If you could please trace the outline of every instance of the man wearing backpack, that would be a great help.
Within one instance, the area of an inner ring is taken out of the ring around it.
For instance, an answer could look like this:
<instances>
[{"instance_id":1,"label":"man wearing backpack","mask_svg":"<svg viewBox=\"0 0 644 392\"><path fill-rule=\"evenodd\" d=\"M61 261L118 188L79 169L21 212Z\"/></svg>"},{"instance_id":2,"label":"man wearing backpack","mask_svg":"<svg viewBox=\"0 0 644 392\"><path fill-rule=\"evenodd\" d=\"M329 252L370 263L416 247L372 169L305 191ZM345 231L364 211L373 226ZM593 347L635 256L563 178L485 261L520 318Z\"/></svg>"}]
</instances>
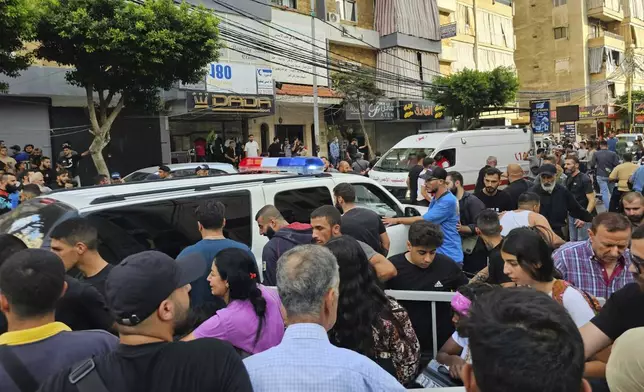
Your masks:
<instances>
[{"instance_id":1,"label":"man wearing backpack","mask_svg":"<svg viewBox=\"0 0 644 392\"><path fill-rule=\"evenodd\" d=\"M57 302L66 293L65 269L62 260L53 253L39 249L25 249L10 256L0 269L0 309L7 319L9 332L0 335L0 391L6 392L35 391L42 382L50 376L84 359L109 353L117 347L119 339L105 331L72 331L66 324L55 321L54 312Z\"/></svg>"}]
</instances>

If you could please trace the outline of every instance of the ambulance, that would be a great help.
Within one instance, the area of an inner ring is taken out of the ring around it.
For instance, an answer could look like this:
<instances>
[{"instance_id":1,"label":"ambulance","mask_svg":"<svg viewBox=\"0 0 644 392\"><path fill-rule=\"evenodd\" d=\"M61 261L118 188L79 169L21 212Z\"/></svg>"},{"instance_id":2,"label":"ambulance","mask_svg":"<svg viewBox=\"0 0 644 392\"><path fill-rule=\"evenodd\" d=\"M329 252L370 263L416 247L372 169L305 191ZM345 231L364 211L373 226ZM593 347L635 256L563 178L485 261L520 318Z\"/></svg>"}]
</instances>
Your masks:
<instances>
[{"instance_id":1,"label":"ambulance","mask_svg":"<svg viewBox=\"0 0 644 392\"><path fill-rule=\"evenodd\" d=\"M369 177L383 186L399 199L408 199L407 179L410 168L411 159L421 153L434 158L441 156L447 159L449 163L448 171L458 171L463 175L465 190L474 190L480 169L486 165L486 161L489 156L497 157L498 167L504 173L509 164L514 163L520 164L527 176L530 167L525 159L528 153L533 149L534 141L531 130L526 127L501 126L480 128L464 131L459 131L455 129L421 131L415 135L409 136L399 142L383 155L369 173Z\"/></svg>"}]
</instances>

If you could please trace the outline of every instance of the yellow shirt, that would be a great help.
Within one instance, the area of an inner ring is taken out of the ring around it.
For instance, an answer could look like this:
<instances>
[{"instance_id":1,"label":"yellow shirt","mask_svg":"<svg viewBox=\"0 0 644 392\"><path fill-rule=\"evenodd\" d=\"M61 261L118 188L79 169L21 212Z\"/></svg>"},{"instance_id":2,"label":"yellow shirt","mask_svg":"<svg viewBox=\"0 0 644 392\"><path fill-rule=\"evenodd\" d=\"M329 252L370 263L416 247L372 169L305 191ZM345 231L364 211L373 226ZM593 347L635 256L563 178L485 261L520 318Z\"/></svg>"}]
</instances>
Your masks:
<instances>
[{"instance_id":1,"label":"yellow shirt","mask_svg":"<svg viewBox=\"0 0 644 392\"><path fill-rule=\"evenodd\" d=\"M629 192L628 181L635 171L639 166L636 164L631 162L627 162L619 165L614 168L609 177L611 180L618 179L618 190L622 192Z\"/></svg>"}]
</instances>

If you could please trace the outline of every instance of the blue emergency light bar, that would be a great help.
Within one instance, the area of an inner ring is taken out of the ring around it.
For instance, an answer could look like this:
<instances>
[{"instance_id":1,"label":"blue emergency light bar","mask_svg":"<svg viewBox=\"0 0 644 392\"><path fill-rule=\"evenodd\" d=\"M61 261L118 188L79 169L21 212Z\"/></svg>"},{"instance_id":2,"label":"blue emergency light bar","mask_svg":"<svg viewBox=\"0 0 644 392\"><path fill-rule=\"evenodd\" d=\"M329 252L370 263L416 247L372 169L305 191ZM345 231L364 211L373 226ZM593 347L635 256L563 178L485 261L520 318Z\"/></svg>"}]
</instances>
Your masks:
<instances>
[{"instance_id":1,"label":"blue emergency light bar","mask_svg":"<svg viewBox=\"0 0 644 392\"><path fill-rule=\"evenodd\" d=\"M318 174L324 172L324 163L320 158L314 157L290 157L278 158L256 157L244 158L241 162L239 168L239 172L284 172L304 174Z\"/></svg>"}]
</instances>

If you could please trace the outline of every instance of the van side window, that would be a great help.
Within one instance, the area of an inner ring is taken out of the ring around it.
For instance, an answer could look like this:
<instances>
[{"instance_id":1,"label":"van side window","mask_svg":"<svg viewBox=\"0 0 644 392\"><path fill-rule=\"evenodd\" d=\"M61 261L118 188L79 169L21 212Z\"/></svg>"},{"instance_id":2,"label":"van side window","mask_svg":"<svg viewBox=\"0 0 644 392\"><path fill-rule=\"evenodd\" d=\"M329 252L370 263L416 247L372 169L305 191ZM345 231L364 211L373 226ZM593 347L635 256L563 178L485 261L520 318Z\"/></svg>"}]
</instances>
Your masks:
<instances>
[{"instance_id":1,"label":"van side window","mask_svg":"<svg viewBox=\"0 0 644 392\"><path fill-rule=\"evenodd\" d=\"M285 191L277 193L275 196L274 204L281 213L284 218L290 223L296 222L305 223L310 223L310 214L317 208L323 205L333 205L331 193L327 187L314 187L310 188L304 188Z\"/></svg>"},{"instance_id":2,"label":"van side window","mask_svg":"<svg viewBox=\"0 0 644 392\"><path fill-rule=\"evenodd\" d=\"M226 237L250 246L252 225L249 191L220 194L214 194L126 206L100 211L89 215L88 219L97 227L100 241L99 252L109 263L117 263L129 255L147 250L159 250L175 258L186 247L192 245L201 240L194 211L202 199L215 199L221 201L226 207L226 225L223 232Z\"/></svg>"},{"instance_id":3,"label":"van side window","mask_svg":"<svg viewBox=\"0 0 644 392\"><path fill-rule=\"evenodd\" d=\"M355 204L360 207L366 208L374 211L383 217L390 217L403 216L396 203L384 192L379 188L371 184L353 184L356 194Z\"/></svg>"},{"instance_id":4,"label":"van side window","mask_svg":"<svg viewBox=\"0 0 644 392\"><path fill-rule=\"evenodd\" d=\"M438 162L440 157L446 158L449 165L448 167L452 167L457 164L456 163L456 151L455 147L450 149L442 150L437 153L434 157Z\"/></svg>"}]
</instances>

